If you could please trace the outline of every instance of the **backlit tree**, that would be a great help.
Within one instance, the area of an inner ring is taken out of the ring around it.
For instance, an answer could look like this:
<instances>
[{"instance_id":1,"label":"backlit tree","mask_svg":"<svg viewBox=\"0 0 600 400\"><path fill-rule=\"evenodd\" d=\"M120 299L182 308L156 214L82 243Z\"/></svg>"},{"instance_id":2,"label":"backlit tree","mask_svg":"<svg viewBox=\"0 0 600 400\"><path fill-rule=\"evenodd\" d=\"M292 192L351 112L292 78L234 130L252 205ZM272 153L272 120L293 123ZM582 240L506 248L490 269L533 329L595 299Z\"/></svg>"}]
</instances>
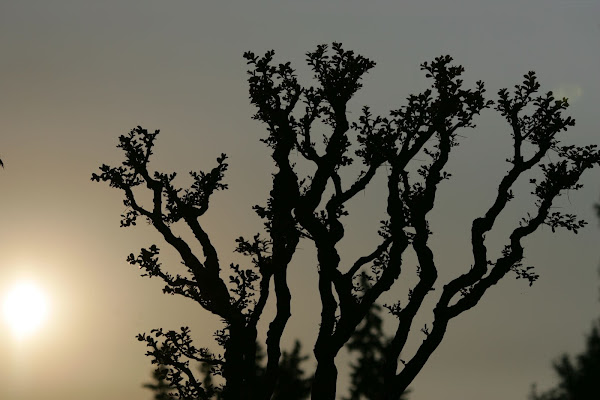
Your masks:
<instances>
[{"instance_id":1,"label":"backlit tree","mask_svg":"<svg viewBox=\"0 0 600 400\"><path fill-rule=\"evenodd\" d=\"M227 267L201 221L215 193L228 188L223 178L228 166L225 154L218 156L216 166L207 172L191 172L192 185L184 190L175 184L176 174L151 170L150 161L158 133L138 127L118 139L126 158L120 167L103 166L91 178L123 191L126 210L120 223L127 228L141 218L148 222L179 255L185 267L173 274L159 262L159 247L154 244L127 258L147 275L165 281L164 292L184 296L220 318L225 326L216 335L224 353L214 357L207 349L193 344L187 327L179 331L157 329L138 337L147 344L154 363L168 367L166 379L182 399L199 399L207 394L190 363L209 362L224 379L223 395L227 399L270 399L280 378L281 338L291 314L288 270L301 240L314 244L317 256L312 267L318 269L318 279L314 284L320 296L318 336L313 348L317 364L312 385L312 399L335 399L338 374L335 359L378 299L403 275L403 255L410 249L416 254L418 282L400 302L389 305L388 310L396 320L393 338L386 346L380 398L398 399L440 344L452 319L475 306L489 288L512 271L532 283L538 276L522 263L524 255L523 241L543 225L577 232L586 222L551 208L554 200L567 190L577 190L582 172L600 163L600 155L595 146L564 146L558 136L574 124L572 117L562 117L569 104L566 99L555 99L551 92L539 95L540 84L532 71L511 91L500 89L496 102L486 99L484 85L480 80L473 88L464 88L461 76L465 70L446 55L420 66L432 83L429 89L407 98L407 103L385 117L375 116L366 106L356 121L349 120L348 102L361 87L361 79L376 63L335 43L307 53L307 61L314 74L315 86L301 86L290 63L275 64L273 50L260 57L248 51L244 56L248 64L250 101L257 109L253 118L266 126L264 141L276 166L267 203L253 208L264 221L264 230L251 238L237 238L237 251L250 258L247 266L232 264ZM490 107L506 119L513 152L508 155L508 170L499 181L496 197L482 215L473 221L471 230L472 264L438 290L431 324L421 329L425 337L414 354L399 364L399 358L410 334L415 316L438 280L438 266L428 241L433 233L429 228L428 214L434 207L439 184L450 177L445 165L466 130L475 127L474 118ZM377 245L350 264L342 263L338 245L350 227L341 222L348 214L347 203L367 187L380 172L386 181L386 217L381 223ZM486 237L511 199L518 179L531 181L534 207L509 234L499 258L488 256ZM257 325L271 296L276 306L266 334L266 368L259 377L255 368ZM199 254L173 230L179 223L187 226L203 251ZM360 285L357 278L366 270L373 280L369 288ZM143 204L138 192L148 189L152 202ZM316 143L315 127L326 132L322 145ZM361 163L362 172L352 177L351 163ZM537 169L542 177L536 180L526 173ZM554 161L544 162L549 151Z\"/></svg>"}]
</instances>

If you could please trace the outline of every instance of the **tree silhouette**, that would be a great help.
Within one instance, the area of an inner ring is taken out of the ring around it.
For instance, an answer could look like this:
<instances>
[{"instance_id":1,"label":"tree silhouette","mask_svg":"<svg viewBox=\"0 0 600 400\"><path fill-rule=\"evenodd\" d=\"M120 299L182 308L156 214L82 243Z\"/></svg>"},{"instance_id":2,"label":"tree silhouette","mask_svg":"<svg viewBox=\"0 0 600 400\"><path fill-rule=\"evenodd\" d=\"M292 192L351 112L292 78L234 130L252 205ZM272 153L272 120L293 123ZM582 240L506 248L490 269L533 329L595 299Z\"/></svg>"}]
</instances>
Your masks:
<instances>
[{"instance_id":1,"label":"tree silhouette","mask_svg":"<svg viewBox=\"0 0 600 400\"><path fill-rule=\"evenodd\" d=\"M553 368L558 377L559 381L558 386L543 393L537 393L536 385L533 385L529 398L531 400L577 400L596 399L600 398L600 319L594 322L590 333L586 338L586 348L581 354L577 355L573 361L569 355L563 354L558 360L553 363ZM599 205L594 206L600 218L600 209Z\"/></svg>"},{"instance_id":2,"label":"tree silhouette","mask_svg":"<svg viewBox=\"0 0 600 400\"><path fill-rule=\"evenodd\" d=\"M280 371L278 379L272 398L274 400L299 400L308 399L310 396L312 376L306 376L305 370L301 367L304 362L308 360L308 356L301 354L302 348L301 343L296 340L291 352L283 351L281 358L279 367ZM263 367L261 375L267 372Z\"/></svg>"},{"instance_id":3,"label":"tree silhouette","mask_svg":"<svg viewBox=\"0 0 600 400\"><path fill-rule=\"evenodd\" d=\"M154 382L144 384L143 387L148 389L154 392L153 400L168 400L172 398L169 395L169 391L171 387L165 378L167 374L167 368L163 366L160 366L154 370L152 376Z\"/></svg>"},{"instance_id":4,"label":"tree silhouette","mask_svg":"<svg viewBox=\"0 0 600 400\"><path fill-rule=\"evenodd\" d=\"M383 320L380 314L382 309L378 304L374 304L347 344L347 348L352 352L358 353L359 358L352 366L350 396L348 400L376 399L380 387L383 383L382 379L384 354L385 349L391 339L386 336L382 329ZM283 350L280 363L280 375L272 397L273 400L302 400L310 398L312 376L306 377L306 370L302 368L302 364L308 360L308 356L301 354L303 346L297 339L291 352ZM155 398L159 400L166 399L169 387L164 381L164 370L156 369L153 375L154 383L144 384L143 386L155 392ZM203 377L202 384L208 393L208 397L218 399L222 398L220 388L214 386L212 379L211 365L203 362L200 367L200 372ZM261 376L266 372L262 364L265 355L259 342L257 344L256 365L257 375ZM362 274L360 280L362 285L370 285L367 274ZM401 397L405 400L406 396Z\"/></svg>"},{"instance_id":5,"label":"tree silhouette","mask_svg":"<svg viewBox=\"0 0 600 400\"><path fill-rule=\"evenodd\" d=\"M600 398L600 320L595 322L590 333L586 339L586 349L573 360L568 355L563 354L560 359L553 364L553 368L558 376L559 380L558 386L538 395L534 385L529 400L579 400L596 399Z\"/></svg>"},{"instance_id":6,"label":"tree silhouette","mask_svg":"<svg viewBox=\"0 0 600 400\"><path fill-rule=\"evenodd\" d=\"M585 222L551 208L554 199L567 190L576 190L581 173L599 163L600 155L595 146L562 146L558 134L575 124L573 118L561 116L568 106L567 99L555 99L551 92L537 96L540 86L533 71L511 92L501 89L494 109L507 120L513 147L508 170L499 182L497 196L484 214L472 222L471 237L473 260L470 268L444 285L433 311L433 322L420 330L425 336L416 353L399 367L399 357L406 343L415 317L438 279L438 266L428 242L432 234L427 217L434 205L439 184L451 176L445 169L452 149L458 146L463 129L475 127L474 118L495 103L484 98L484 84L480 81L471 89L463 89L462 67L454 65L448 55L420 65L432 82L430 89L407 98L407 104L391 112L389 117L374 116L367 106L355 122L348 121L348 102L361 87L361 78L376 63L335 43L307 53L307 61L314 74L316 86L301 86L290 63L275 64L273 50L261 57L249 52L243 54L248 64L250 101L257 109L254 119L266 125L267 134L262 140L270 150L276 169L267 203L252 207L264 221L264 233L237 239L237 251L250 258L249 266L222 266L218 252L201 222L213 194L228 187L223 181L228 159L223 153L209 172L190 172L194 183L185 190L175 186L176 174L152 171L149 163L158 134L139 127L120 137L118 147L125 152L125 161L118 167L103 166L92 177L124 192L126 208L120 225L130 227L141 216L161 234L165 242L179 253L184 267L174 275L158 261L159 247L154 244L127 258L131 264L139 266L145 275L162 279L166 285L163 292L187 297L222 320L224 325L215 335L224 353L215 357L207 349L193 346L188 327L179 331L156 329L138 336L149 348L147 353L156 364L170 367L166 377L182 400L203 398L207 395L189 362L209 362L224 379L223 395L227 399L270 399L281 375L281 338L291 314L287 272L300 240L314 243L319 279L315 282L321 300L320 321L314 352L317 364L311 389L312 399L335 399L338 374L335 359L374 304L402 274L404 253L410 248L417 256L418 283L407 294L408 299L401 307L400 300L387 308L397 320L393 338L386 349L379 398L398 399L441 343L450 320L475 306L488 289L511 271L532 283L538 276L522 263L524 252L522 241L543 225L577 231ZM338 245L348 228L341 222L349 213L345 205L371 183L380 170L386 170L386 218L381 222L378 245L348 265L341 262ZM500 257L489 259L485 239L513 195L514 183L536 167L541 171L541 179L530 178L535 209L526 215L510 234ZM275 315L268 325L266 344L267 359L265 373L258 377L255 367L257 328L269 296L274 296ZM203 251L200 255L172 229L180 223L187 226ZM360 273L369 268L373 283L367 290L356 283ZM138 196L145 186L151 195L151 206L145 206ZM315 129L326 132L322 145L315 143ZM362 172L354 176L348 166L361 162ZM308 176L300 173L302 163L315 172ZM554 162L541 163L549 152L555 153Z\"/></svg>"},{"instance_id":7,"label":"tree silhouette","mask_svg":"<svg viewBox=\"0 0 600 400\"><path fill-rule=\"evenodd\" d=\"M302 350L301 344L297 339L291 352L283 351L280 364L280 375L276 387L272 396L272 400L304 400L310 398L310 393L312 377L306 377L306 371L301 367L304 362L308 360L308 356L301 354ZM172 386L165 382L166 368L160 367L153 372L153 382L145 384L142 386L154 392L154 398L157 400L163 400L170 399L168 394ZM199 370L202 377L202 385L205 391L205 397L218 400L222 399L222 388L214 384L212 377L212 365L206 362L200 364ZM261 346L257 342L256 366L257 376L261 376L265 373L265 369L262 363L265 355Z\"/></svg>"},{"instance_id":8,"label":"tree silhouette","mask_svg":"<svg viewBox=\"0 0 600 400\"><path fill-rule=\"evenodd\" d=\"M383 379L385 370L385 352L390 343L392 338L387 337L383 331L383 320L380 314L382 309L377 303L373 303L372 307L365 316L362 322L357 327L352 336L346 345L347 349L351 352L358 353L358 358L355 363L351 364L352 371L351 376L350 396L344 400L377 399L382 386L384 383ZM359 283L364 288L370 288L370 277L365 273L361 273ZM400 398L406 400L407 389Z\"/></svg>"}]
</instances>

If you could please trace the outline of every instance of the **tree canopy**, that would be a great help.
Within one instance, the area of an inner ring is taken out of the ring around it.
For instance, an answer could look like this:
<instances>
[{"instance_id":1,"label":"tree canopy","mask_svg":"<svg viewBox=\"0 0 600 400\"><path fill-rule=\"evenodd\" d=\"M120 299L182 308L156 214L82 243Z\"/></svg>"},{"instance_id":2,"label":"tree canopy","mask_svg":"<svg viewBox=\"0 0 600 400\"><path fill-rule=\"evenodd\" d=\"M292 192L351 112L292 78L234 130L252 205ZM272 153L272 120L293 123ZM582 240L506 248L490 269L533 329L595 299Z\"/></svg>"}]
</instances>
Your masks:
<instances>
[{"instance_id":1,"label":"tree canopy","mask_svg":"<svg viewBox=\"0 0 600 400\"><path fill-rule=\"evenodd\" d=\"M600 398L600 320L595 322L589 334L586 339L586 347L584 351L573 358L564 353L553 365L554 370L559 380L559 382L556 387L542 393L538 393L534 387L530 396L530 400L566 400L591 399Z\"/></svg>"},{"instance_id":2,"label":"tree canopy","mask_svg":"<svg viewBox=\"0 0 600 400\"><path fill-rule=\"evenodd\" d=\"M553 368L559 381L556 387L550 389L538 394L535 384L529 396L530 400L566 400L591 399L600 398L600 318L592 324L592 328L586 339L586 345L584 351L574 357L564 354L557 360L553 364ZM600 218L600 206L596 205L596 210Z\"/></svg>"},{"instance_id":3,"label":"tree canopy","mask_svg":"<svg viewBox=\"0 0 600 400\"><path fill-rule=\"evenodd\" d=\"M365 106L357 120L349 120L348 102L362 86L361 78L376 65L373 61L335 44L319 46L305 58L314 74L315 86L302 87L290 62L277 64L272 50L260 57L250 52L243 54L248 66L250 103L257 108L253 118L264 125L268 134L260 140L269 148L276 169L267 201L252 208L263 221L265 227L252 238L238 237L236 250L250 259L246 266L232 264L227 267L201 221L214 194L226 189L227 156L223 153L209 172L190 172L193 183L187 189L176 186L176 173L153 171L149 165L159 132L138 127L119 137L119 146L126 158L119 167L104 165L91 177L123 192L126 209L121 221L122 227L134 226L140 217L147 221L180 256L184 267L176 272L159 263L159 247L154 244L128 257L129 263L139 266L145 275L165 281L164 292L185 297L222 319L224 327L215 334L224 353L217 355L193 344L188 328L166 331L160 328L138 336L147 345L153 362L167 368L166 380L180 399L206 398L208 394L190 363L209 362L224 379L223 394L226 399L270 399L282 376L281 338L291 315L291 297L287 273L300 241L311 242L316 249L317 282L321 302L320 321L314 352L317 364L311 390L312 399L335 399L338 376L336 357L383 294L389 291L406 267L402 256L411 248L418 260L416 285L386 308L396 321L393 336L384 348L378 398L399 399L444 338L450 320L477 305L487 290L510 272L533 283L538 274L522 264L524 253L523 241L543 225L577 232L586 222L552 208L553 201L565 191L579 189L581 173L600 163L600 154L595 146L562 145L558 136L574 124L573 118L562 115L569 105L567 99L555 99L552 93L538 94L540 87L535 72L528 72L512 91L500 89L496 102L486 99L484 83L479 81L471 88L463 87L463 66L454 65L451 56L442 56L420 65L432 87L407 98L407 103L384 117L375 115ZM439 185L452 176L445 168L454 148L458 147L464 130L475 128L475 118L485 109L493 109L505 118L513 153L508 155L508 170L498 182L497 195L485 212L471 223L472 265L439 289L431 325L421 329L424 338L415 353L399 363L418 311L438 280L438 265L428 241L432 235L427 214L434 208ZM347 204L384 170L386 183L386 217L381 223L377 245L353 262L343 264L338 245L349 228L342 221L349 213ZM495 228L499 216L513 196L516 181L528 178L532 188L534 211L526 214L506 239L504 250L498 258L488 256L486 235ZM277 309L266 334L266 368L259 376L256 370L257 325L271 296ZM200 254L173 230L178 224L185 224L202 249ZM140 190L148 189L152 201L146 206L140 199ZM322 145L316 143L315 127L326 131ZM299 164L308 164L315 173L303 176ZM352 176L349 165L360 163L362 172ZM368 274L371 285L360 285L360 275ZM536 169L542 179L527 174ZM554 161L544 162L549 151Z\"/></svg>"}]
</instances>

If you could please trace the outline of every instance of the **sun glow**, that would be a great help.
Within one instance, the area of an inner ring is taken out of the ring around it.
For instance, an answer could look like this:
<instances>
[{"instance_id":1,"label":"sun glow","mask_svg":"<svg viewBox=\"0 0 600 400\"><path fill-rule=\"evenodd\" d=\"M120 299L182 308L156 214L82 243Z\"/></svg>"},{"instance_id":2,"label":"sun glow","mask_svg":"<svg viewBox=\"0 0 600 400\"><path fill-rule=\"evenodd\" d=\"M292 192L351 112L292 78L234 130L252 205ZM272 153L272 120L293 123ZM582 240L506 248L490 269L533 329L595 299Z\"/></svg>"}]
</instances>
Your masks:
<instances>
[{"instance_id":1,"label":"sun glow","mask_svg":"<svg viewBox=\"0 0 600 400\"><path fill-rule=\"evenodd\" d=\"M46 320L48 312L48 303L42 291L35 285L35 284L26 281L16 284L6 295L4 299L3 310L5 319L16 338L23 339L34 333L43 323Z\"/></svg>"}]
</instances>

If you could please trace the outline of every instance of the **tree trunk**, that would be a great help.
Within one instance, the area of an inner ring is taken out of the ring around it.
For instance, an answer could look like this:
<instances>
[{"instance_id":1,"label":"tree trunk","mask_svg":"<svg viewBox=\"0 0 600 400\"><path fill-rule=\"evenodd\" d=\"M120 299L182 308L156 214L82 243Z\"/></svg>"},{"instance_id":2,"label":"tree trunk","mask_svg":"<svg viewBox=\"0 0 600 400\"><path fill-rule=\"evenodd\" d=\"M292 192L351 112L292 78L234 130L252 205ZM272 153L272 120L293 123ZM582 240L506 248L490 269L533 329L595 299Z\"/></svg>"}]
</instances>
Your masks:
<instances>
[{"instance_id":1,"label":"tree trunk","mask_svg":"<svg viewBox=\"0 0 600 400\"><path fill-rule=\"evenodd\" d=\"M223 393L225 399L252 399L252 389L247 381L244 354L245 349L244 330L231 326L229 328L229 336L225 345L225 350L224 357L226 362L223 368L223 376L226 381Z\"/></svg>"},{"instance_id":2,"label":"tree trunk","mask_svg":"<svg viewBox=\"0 0 600 400\"><path fill-rule=\"evenodd\" d=\"M337 371L333 357L329 357L326 359L319 359L312 386L311 399L314 400L335 400L336 393Z\"/></svg>"}]
</instances>

